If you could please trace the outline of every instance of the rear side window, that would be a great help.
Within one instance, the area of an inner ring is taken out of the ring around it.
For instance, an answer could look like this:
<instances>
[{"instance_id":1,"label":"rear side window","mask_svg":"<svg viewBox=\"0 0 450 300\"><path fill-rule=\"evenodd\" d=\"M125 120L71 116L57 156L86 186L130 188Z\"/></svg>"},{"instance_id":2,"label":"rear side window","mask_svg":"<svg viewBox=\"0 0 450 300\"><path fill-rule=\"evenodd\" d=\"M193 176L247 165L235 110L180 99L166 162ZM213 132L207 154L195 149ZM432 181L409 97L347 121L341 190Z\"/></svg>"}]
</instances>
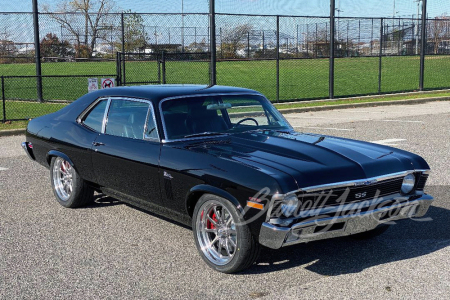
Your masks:
<instances>
[{"instance_id":1,"label":"rear side window","mask_svg":"<svg viewBox=\"0 0 450 300\"><path fill-rule=\"evenodd\" d=\"M137 139L144 139L144 130L147 119L147 115L149 110L149 103L117 99L111 101L111 105L108 114L106 129L105 133L111 135Z\"/></svg>"},{"instance_id":2,"label":"rear side window","mask_svg":"<svg viewBox=\"0 0 450 300\"><path fill-rule=\"evenodd\" d=\"M84 119L83 124L95 131L100 132L102 131L103 117L104 119L105 110L107 105L107 101L106 100L102 100L92 109Z\"/></svg>"}]
</instances>

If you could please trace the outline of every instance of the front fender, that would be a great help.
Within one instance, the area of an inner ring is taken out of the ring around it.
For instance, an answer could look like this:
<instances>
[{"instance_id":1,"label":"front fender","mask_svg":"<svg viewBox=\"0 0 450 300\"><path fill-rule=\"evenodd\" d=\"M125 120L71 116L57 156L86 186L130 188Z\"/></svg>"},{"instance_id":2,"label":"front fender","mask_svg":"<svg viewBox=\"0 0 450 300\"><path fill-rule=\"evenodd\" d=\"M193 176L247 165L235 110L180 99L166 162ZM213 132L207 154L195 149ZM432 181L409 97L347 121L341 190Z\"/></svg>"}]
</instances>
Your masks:
<instances>
[{"instance_id":1,"label":"front fender","mask_svg":"<svg viewBox=\"0 0 450 300\"><path fill-rule=\"evenodd\" d=\"M209 185L205 184L201 184L191 188L187 195L186 194L185 209L189 216L192 216L194 209L196 201L199 197L198 196L202 194L207 193L215 195L223 198L228 200L238 209L240 213L244 214L244 209L237 199L229 193L219 188Z\"/></svg>"}]
</instances>

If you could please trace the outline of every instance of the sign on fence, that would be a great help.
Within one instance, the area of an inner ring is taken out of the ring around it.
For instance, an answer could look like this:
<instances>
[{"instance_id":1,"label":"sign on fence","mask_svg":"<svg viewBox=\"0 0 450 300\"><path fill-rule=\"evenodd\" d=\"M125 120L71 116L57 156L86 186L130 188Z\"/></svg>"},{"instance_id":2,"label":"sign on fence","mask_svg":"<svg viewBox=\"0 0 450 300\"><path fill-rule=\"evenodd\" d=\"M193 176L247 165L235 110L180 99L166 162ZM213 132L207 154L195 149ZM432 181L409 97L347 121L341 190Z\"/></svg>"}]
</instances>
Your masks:
<instances>
[{"instance_id":1,"label":"sign on fence","mask_svg":"<svg viewBox=\"0 0 450 300\"><path fill-rule=\"evenodd\" d=\"M90 93L98 90L98 79L96 78L88 78L88 93Z\"/></svg>"},{"instance_id":2,"label":"sign on fence","mask_svg":"<svg viewBox=\"0 0 450 300\"><path fill-rule=\"evenodd\" d=\"M101 87L102 89L111 88L115 87L115 79L113 78L102 78L101 81Z\"/></svg>"}]
</instances>

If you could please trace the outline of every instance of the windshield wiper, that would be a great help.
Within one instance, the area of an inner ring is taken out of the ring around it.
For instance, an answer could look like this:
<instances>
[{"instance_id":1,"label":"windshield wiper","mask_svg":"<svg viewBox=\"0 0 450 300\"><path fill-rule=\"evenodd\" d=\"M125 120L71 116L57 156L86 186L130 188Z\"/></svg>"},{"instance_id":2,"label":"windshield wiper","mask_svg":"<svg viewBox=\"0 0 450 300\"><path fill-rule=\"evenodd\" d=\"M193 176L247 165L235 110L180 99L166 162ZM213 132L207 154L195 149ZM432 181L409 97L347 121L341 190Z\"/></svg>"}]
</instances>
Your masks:
<instances>
[{"instance_id":1,"label":"windshield wiper","mask_svg":"<svg viewBox=\"0 0 450 300\"><path fill-rule=\"evenodd\" d=\"M225 135L229 135L229 133L219 132L203 132L201 133L197 133L184 136L184 138L200 137L207 136Z\"/></svg>"}]
</instances>

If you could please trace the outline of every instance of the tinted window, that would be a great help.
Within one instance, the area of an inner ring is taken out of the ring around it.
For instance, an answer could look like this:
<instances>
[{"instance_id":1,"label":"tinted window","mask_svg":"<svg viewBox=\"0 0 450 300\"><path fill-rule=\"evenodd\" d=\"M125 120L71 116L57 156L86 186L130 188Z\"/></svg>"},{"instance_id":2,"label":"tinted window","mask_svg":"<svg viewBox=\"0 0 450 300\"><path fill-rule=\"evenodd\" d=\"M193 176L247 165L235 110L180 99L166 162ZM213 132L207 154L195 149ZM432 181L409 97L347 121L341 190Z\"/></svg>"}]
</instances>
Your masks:
<instances>
[{"instance_id":1,"label":"tinted window","mask_svg":"<svg viewBox=\"0 0 450 300\"><path fill-rule=\"evenodd\" d=\"M111 135L137 139L144 139L144 128L146 123L149 104L142 102L116 99L111 101L111 105L108 114L106 129L105 133Z\"/></svg>"},{"instance_id":2,"label":"tinted window","mask_svg":"<svg viewBox=\"0 0 450 300\"><path fill-rule=\"evenodd\" d=\"M83 122L85 125L94 130L98 132L102 132L102 127L105 110L107 104L107 100L102 100L93 108L85 118Z\"/></svg>"},{"instance_id":3,"label":"tinted window","mask_svg":"<svg viewBox=\"0 0 450 300\"><path fill-rule=\"evenodd\" d=\"M284 129L291 129L291 127L282 116L268 100L261 96L244 95L240 96L207 96L176 99L163 102L161 106L166 133L168 139L179 139L188 136L203 133L224 133L241 132L250 130L273 129L277 130Z\"/></svg>"}]
</instances>

